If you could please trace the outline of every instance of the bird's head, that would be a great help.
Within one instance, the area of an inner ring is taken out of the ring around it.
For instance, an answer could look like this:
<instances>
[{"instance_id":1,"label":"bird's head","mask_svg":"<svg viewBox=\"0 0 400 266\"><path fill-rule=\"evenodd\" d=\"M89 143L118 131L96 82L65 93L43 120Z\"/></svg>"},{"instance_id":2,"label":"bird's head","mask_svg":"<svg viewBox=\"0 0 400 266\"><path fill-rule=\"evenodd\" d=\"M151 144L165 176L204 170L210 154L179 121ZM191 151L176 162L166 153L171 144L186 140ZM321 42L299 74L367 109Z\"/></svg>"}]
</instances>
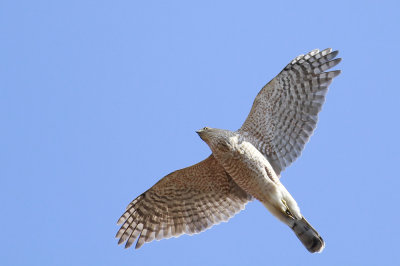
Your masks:
<instances>
[{"instance_id":1,"label":"bird's head","mask_svg":"<svg viewBox=\"0 0 400 266\"><path fill-rule=\"evenodd\" d=\"M215 133L216 130L212 128L208 127L204 127L204 128L197 130L196 132L200 137L200 138L206 142L210 139L214 137L211 136L216 134Z\"/></svg>"},{"instance_id":2,"label":"bird's head","mask_svg":"<svg viewBox=\"0 0 400 266\"><path fill-rule=\"evenodd\" d=\"M217 150L227 151L230 147L231 143L230 142L230 138L233 134L233 133L227 130L217 129L215 128L205 127L201 129L196 131L196 132L200 137L201 139L207 143L213 152Z\"/></svg>"}]
</instances>

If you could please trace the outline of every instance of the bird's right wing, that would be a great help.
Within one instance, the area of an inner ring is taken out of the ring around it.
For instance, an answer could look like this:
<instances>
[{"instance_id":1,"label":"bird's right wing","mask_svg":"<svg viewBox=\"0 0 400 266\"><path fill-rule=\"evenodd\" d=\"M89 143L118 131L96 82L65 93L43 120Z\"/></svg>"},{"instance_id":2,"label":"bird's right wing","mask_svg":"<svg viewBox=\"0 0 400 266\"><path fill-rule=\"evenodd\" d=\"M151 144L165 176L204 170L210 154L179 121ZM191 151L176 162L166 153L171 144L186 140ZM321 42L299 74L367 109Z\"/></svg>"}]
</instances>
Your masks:
<instances>
[{"instance_id":1,"label":"bird's right wing","mask_svg":"<svg viewBox=\"0 0 400 266\"><path fill-rule=\"evenodd\" d=\"M329 48L322 51L316 49L305 55L301 55L297 57L290 63L273 79L268 84L264 86L255 99L251 110L246 120L238 132L249 137L255 147L259 149L269 161L277 174L279 175L282 170L289 165L300 156L301 152L315 129L318 118L318 114L322 108L328 88L334 77L340 74L339 70L324 72L339 63L341 59L335 59L339 51L333 51Z\"/></svg>"},{"instance_id":2,"label":"bird's right wing","mask_svg":"<svg viewBox=\"0 0 400 266\"><path fill-rule=\"evenodd\" d=\"M212 156L197 164L174 172L166 176L144 193L131 202L117 223L122 225L116 236L120 244L126 241L126 248L130 247L137 238L136 248L140 248L144 243L165 238L176 237L182 234L193 234L201 232L214 225L227 220L243 209L245 204L253 198L239 187Z\"/></svg>"}]
</instances>

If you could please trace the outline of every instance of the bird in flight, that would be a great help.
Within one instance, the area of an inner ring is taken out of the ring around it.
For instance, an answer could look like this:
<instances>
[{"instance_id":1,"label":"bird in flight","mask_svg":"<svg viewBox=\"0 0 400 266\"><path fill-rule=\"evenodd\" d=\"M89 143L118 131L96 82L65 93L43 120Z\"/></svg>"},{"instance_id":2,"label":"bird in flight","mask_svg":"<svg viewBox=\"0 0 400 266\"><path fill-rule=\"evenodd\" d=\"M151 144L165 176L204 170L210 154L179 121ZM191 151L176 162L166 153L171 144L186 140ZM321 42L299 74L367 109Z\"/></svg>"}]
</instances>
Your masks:
<instances>
[{"instance_id":1,"label":"bird in flight","mask_svg":"<svg viewBox=\"0 0 400 266\"><path fill-rule=\"evenodd\" d=\"M281 172L300 156L301 152L316 127L318 116L324 102L328 87L334 78L340 74L340 70L326 71L339 63L342 58L336 58L338 52L329 48L321 51L317 49L293 59L279 74L263 87L256 97L250 112L242 127L236 131L232 131L205 127L197 132L200 137L210 147L212 154L204 160L194 165L170 173L145 192L132 201L118 221L122 225L116 235L119 244L126 242L125 247L129 247L137 240L136 249L148 242L182 235L199 233L221 222L226 221L242 210L249 201L256 198L278 219L290 227L309 252L320 252L324 249L325 243L319 234L302 215L297 203L280 181Z\"/></svg>"}]
</instances>

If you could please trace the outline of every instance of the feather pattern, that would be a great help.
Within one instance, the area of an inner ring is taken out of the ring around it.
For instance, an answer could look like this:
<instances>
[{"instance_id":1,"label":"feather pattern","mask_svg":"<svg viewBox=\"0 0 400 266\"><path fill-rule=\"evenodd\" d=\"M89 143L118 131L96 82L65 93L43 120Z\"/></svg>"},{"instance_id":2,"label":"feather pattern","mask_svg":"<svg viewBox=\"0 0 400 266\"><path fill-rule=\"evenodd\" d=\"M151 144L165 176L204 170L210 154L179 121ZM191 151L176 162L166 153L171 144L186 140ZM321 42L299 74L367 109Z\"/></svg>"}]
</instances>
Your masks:
<instances>
[{"instance_id":1,"label":"feather pattern","mask_svg":"<svg viewBox=\"0 0 400 266\"><path fill-rule=\"evenodd\" d=\"M136 248L140 248L145 243L166 238L177 237L183 234L195 234L203 231L218 223L226 221L244 208L246 203L253 198L241 189L215 160L212 155L203 161L195 165L173 172L162 179L151 188L132 201L118 221L122 225L116 236L119 240L118 245L126 242L125 247L130 247L137 239Z\"/></svg>"},{"instance_id":2,"label":"feather pattern","mask_svg":"<svg viewBox=\"0 0 400 266\"><path fill-rule=\"evenodd\" d=\"M328 87L334 78L340 74L339 70L324 72L337 65L341 60L340 58L335 59L338 53L329 48L322 51L314 50L305 55L299 55L293 60L272 80L261 89L254 102L250 113L238 133L247 136L248 140L264 154L278 175L288 166L299 157L303 149L316 127L318 116L324 102Z\"/></svg>"}]
</instances>

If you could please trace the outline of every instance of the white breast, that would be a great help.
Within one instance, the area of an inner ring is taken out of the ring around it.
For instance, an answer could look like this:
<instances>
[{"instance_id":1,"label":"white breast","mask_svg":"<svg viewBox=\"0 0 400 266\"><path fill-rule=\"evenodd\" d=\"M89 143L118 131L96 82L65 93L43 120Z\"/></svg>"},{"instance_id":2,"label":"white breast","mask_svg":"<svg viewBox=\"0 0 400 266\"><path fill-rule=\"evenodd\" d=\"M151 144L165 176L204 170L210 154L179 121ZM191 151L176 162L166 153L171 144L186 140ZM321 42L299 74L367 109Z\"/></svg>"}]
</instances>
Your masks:
<instances>
[{"instance_id":1,"label":"white breast","mask_svg":"<svg viewBox=\"0 0 400 266\"><path fill-rule=\"evenodd\" d=\"M279 193L278 187L280 184L279 179L275 173L267 159L249 142L243 139L239 139L237 135L229 138L229 141L231 148L228 152L217 152L213 154L229 174L240 187L261 201L269 201L272 195Z\"/></svg>"}]
</instances>

